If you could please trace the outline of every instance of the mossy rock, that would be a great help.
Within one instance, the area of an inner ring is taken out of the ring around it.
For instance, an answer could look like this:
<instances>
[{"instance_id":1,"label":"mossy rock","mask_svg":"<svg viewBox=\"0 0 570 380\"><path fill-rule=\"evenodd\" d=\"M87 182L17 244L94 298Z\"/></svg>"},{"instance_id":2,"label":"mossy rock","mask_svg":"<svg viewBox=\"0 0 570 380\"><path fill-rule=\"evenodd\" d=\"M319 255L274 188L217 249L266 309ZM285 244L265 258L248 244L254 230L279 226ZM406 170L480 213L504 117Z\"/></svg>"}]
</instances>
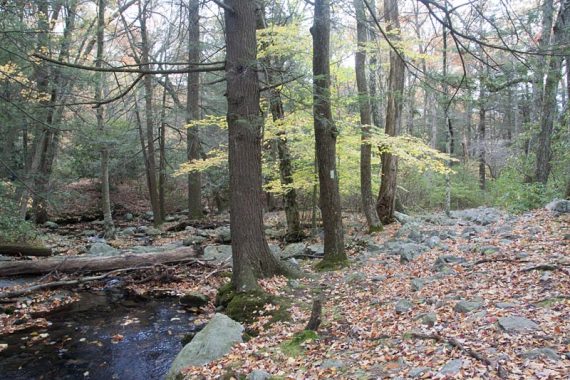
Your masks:
<instances>
[{"instance_id":1,"label":"mossy rock","mask_svg":"<svg viewBox=\"0 0 570 380\"><path fill-rule=\"evenodd\" d=\"M280 346L282 352L286 355L292 357L296 357L302 354L305 348L301 346L304 342L318 339L318 336L316 332L311 330L304 330L295 334L290 340L283 342Z\"/></svg>"},{"instance_id":2,"label":"mossy rock","mask_svg":"<svg viewBox=\"0 0 570 380\"><path fill-rule=\"evenodd\" d=\"M215 305L218 306L227 307L230 302L236 294L231 283L231 282L221 286L218 290L215 301Z\"/></svg>"},{"instance_id":3,"label":"mossy rock","mask_svg":"<svg viewBox=\"0 0 570 380\"><path fill-rule=\"evenodd\" d=\"M241 293L235 293L226 307L226 314L231 318L237 321L251 323L262 310L267 315L272 315L271 324L280 321L289 320L290 316L288 310L289 303L285 299L278 297L274 297L262 291L251 291L253 292ZM265 311L265 305L270 304L277 306L274 310Z\"/></svg>"},{"instance_id":4,"label":"mossy rock","mask_svg":"<svg viewBox=\"0 0 570 380\"><path fill-rule=\"evenodd\" d=\"M349 266L349 262L347 259L337 260L328 259L324 259L315 265L315 269L320 272L331 271L335 271Z\"/></svg>"}]
</instances>

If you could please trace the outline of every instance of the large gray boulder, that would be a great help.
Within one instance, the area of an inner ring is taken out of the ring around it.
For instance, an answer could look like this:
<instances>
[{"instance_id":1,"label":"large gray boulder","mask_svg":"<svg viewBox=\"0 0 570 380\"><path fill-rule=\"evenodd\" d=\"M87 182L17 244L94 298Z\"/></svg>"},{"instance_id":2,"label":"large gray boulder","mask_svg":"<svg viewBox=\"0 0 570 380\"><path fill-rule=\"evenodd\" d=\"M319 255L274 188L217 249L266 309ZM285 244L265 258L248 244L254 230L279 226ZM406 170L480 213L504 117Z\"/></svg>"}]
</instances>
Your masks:
<instances>
[{"instance_id":1,"label":"large gray boulder","mask_svg":"<svg viewBox=\"0 0 570 380\"><path fill-rule=\"evenodd\" d=\"M242 335L244 327L237 322L222 314L217 313L210 321L179 353L174 360L166 376L166 380L175 380L182 369L191 366L199 366L204 365L223 356L228 353L234 344L243 342Z\"/></svg>"},{"instance_id":2,"label":"large gray boulder","mask_svg":"<svg viewBox=\"0 0 570 380\"><path fill-rule=\"evenodd\" d=\"M570 200L560 200L556 199L546 205L546 209L552 212L563 213L570 213Z\"/></svg>"},{"instance_id":3,"label":"large gray boulder","mask_svg":"<svg viewBox=\"0 0 570 380\"><path fill-rule=\"evenodd\" d=\"M231 245L212 245L205 247L203 258L207 260L211 260L215 263L225 262L232 266L232 250Z\"/></svg>"},{"instance_id":4,"label":"large gray boulder","mask_svg":"<svg viewBox=\"0 0 570 380\"><path fill-rule=\"evenodd\" d=\"M218 228L214 230L216 242L224 244L226 243L230 243L231 241L231 232L230 227L224 226Z\"/></svg>"},{"instance_id":5,"label":"large gray boulder","mask_svg":"<svg viewBox=\"0 0 570 380\"><path fill-rule=\"evenodd\" d=\"M117 255L121 252L120 251L103 242L97 242L92 244L89 250L89 255L94 256L113 256Z\"/></svg>"},{"instance_id":6,"label":"large gray boulder","mask_svg":"<svg viewBox=\"0 0 570 380\"><path fill-rule=\"evenodd\" d=\"M519 316L510 316L504 317L499 319L498 323L501 328L507 332L521 332L538 330L539 326L533 321L523 317Z\"/></svg>"}]
</instances>

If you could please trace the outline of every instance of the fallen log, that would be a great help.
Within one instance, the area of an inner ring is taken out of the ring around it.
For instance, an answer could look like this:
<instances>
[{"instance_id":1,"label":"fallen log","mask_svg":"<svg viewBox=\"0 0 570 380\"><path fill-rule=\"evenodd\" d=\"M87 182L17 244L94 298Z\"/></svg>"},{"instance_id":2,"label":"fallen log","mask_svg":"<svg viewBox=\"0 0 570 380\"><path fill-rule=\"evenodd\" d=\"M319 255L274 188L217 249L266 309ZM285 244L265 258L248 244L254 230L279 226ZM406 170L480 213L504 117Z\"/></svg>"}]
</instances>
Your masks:
<instances>
[{"instance_id":1,"label":"fallen log","mask_svg":"<svg viewBox=\"0 0 570 380\"><path fill-rule=\"evenodd\" d=\"M133 254L132 253L109 257L85 257L77 256L55 257L30 261L0 262L0 277L4 277L22 275L35 275L44 274L56 271L62 273L77 273L100 272L133 267L160 264L174 263L186 260L190 258L196 257L195 251L189 247L183 247L170 251L162 252Z\"/></svg>"},{"instance_id":2,"label":"fallen log","mask_svg":"<svg viewBox=\"0 0 570 380\"><path fill-rule=\"evenodd\" d=\"M15 256L43 256L41 257L50 256L53 254L52 249L44 247L39 247L24 245L15 245L0 245L0 255Z\"/></svg>"}]
</instances>

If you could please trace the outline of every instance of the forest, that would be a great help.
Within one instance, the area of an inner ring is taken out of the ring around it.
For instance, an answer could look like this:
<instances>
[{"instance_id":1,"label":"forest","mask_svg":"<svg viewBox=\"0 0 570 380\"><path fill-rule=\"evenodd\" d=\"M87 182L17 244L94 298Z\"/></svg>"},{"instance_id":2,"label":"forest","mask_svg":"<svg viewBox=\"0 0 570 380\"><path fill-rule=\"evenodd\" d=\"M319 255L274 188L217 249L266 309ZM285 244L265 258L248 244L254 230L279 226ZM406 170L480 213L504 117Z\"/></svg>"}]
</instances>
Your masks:
<instances>
[{"instance_id":1,"label":"forest","mask_svg":"<svg viewBox=\"0 0 570 380\"><path fill-rule=\"evenodd\" d=\"M568 379L570 369L570 0L11 0L0 1L0 377L19 379L429 379Z\"/></svg>"}]
</instances>

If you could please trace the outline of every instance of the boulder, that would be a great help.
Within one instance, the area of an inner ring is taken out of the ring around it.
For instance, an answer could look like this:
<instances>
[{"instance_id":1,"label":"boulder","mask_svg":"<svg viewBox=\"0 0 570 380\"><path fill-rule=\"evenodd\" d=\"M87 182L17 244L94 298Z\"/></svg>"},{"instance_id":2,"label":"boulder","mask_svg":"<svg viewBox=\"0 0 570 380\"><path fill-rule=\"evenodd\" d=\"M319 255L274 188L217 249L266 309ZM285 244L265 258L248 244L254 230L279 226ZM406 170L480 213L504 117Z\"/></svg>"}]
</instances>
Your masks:
<instances>
[{"instance_id":1,"label":"boulder","mask_svg":"<svg viewBox=\"0 0 570 380\"><path fill-rule=\"evenodd\" d=\"M105 243L99 242L97 242L92 244L89 250L88 254L92 256L114 256L120 254L120 251L116 249Z\"/></svg>"},{"instance_id":2,"label":"boulder","mask_svg":"<svg viewBox=\"0 0 570 380\"><path fill-rule=\"evenodd\" d=\"M421 322L423 325L427 325L429 327L433 327L437 321L437 314L433 312L429 312L429 313L422 314L420 318Z\"/></svg>"},{"instance_id":3,"label":"boulder","mask_svg":"<svg viewBox=\"0 0 570 380\"><path fill-rule=\"evenodd\" d=\"M335 359L325 359L322 363L320 367L324 369L332 368L339 369L345 367L345 365L343 361Z\"/></svg>"},{"instance_id":4,"label":"boulder","mask_svg":"<svg viewBox=\"0 0 570 380\"><path fill-rule=\"evenodd\" d=\"M463 365L463 360L459 359L454 359L449 361L441 368L440 373L442 375L454 375L458 373L461 369Z\"/></svg>"},{"instance_id":5,"label":"boulder","mask_svg":"<svg viewBox=\"0 0 570 380\"><path fill-rule=\"evenodd\" d=\"M179 298L179 303L182 305L190 307L200 307L204 306L209 303L209 299L206 295L196 292L188 292L184 294Z\"/></svg>"},{"instance_id":6,"label":"boulder","mask_svg":"<svg viewBox=\"0 0 570 380\"><path fill-rule=\"evenodd\" d=\"M497 222L503 215L501 212L496 209L492 208L479 207L474 209L468 209L457 211L452 211L452 216L456 218L464 219L483 226L489 225Z\"/></svg>"},{"instance_id":7,"label":"boulder","mask_svg":"<svg viewBox=\"0 0 570 380\"><path fill-rule=\"evenodd\" d=\"M414 218L413 218L406 214L395 211L394 213L394 217L400 224L404 225L408 223L410 223L414 221Z\"/></svg>"},{"instance_id":8,"label":"boulder","mask_svg":"<svg viewBox=\"0 0 570 380\"><path fill-rule=\"evenodd\" d=\"M468 313L478 309L482 307L483 306L483 302L479 301L470 301L462 300L457 303L454 307L454 311L458 313Z\"/></svg>"},{"instance_id":9,"label":"boulder","mask_svg":"<svg viewBox=\"0 0 570 380\"><path fill-rule=\"evenodd\" d=\"M560 360L558 353L554 350L550 348L536 348L538 349L533 349L529 351L522 353L521 356L522 357L526 359L530 359L532 360L542 358L546 358L553 361L557 361Z\"/></svg>"},{"instance_id":10,"label":"boulder","mask_svg":"<svg viewBox=\"0 0 570 380\"><path fill-rule=\"evenodd\" d=\"M405 299L401 299L396 303L395 307L395 311L400 314L402 313L406 313L412 309L413 308L413 304L409 300Z\"/></svg>"},{"instance_id":11,"label":"boulder","mask_svg":"<svg viewBox=\"0 0 570 380\"><path fill-rule=\"evenodd\" d=\"M135 218L134 217L132 213L126 213L124 216L124 220L127 221L131 221Z\"/></svg>"},{"instance_id":12,"label":"boulder","mask_svg":"<svg viewBox=\"0 0 570 380\"><path fill-rule=\"evenodd\" d=\"M295 256L304 254L305 250L305 244L303 243L295 243L287 245L284 249L282 253L282 257L293 257Z\"/></svg>"},{"instance_id":13,"label":"boulder","mask_svg":"<svg viewBox=\"0 0 570 380\"><path fill-rule=\"evenodd\" d=\"M152 221L154 219L154 215L153 211L147 211L143 214L143 218L147 220Z\"/></svg>"},{"instance_id":14,"label":"boulder","mask_svg":"<svg viewBox=\"0 0 570 380\"><path fill-rule=\"evenodd\" d=\"M191 366L199 366L204 365L227 354L235 343L243 343L242 334L244 330L243 326L237 322L222 314L216 313L212 320L207 324L205 328L198 333L179 353L174 360L166 376L166 380L175 380L182 369Z\"/></svg>"},{"instance_id":15,"label":"boulder","mask_svg":"<svg viewBox=\"0 0 570 380\"><path fill-rule=\"evenodd\" d=\"M98 234L97 230L84 230L82 234L84 236L89 237L96 236Z\"/></svg>"},{"instance_id":16,"label":"boulder","mask_svg":"<svg viewBox=\"0 0 570 380\"><path fill-rule=\"evenodd\" d=\"M215 239L217 243L221 243L223 244L230 243L231 241L231 232L230 227L224 226L225 227L220 227L215 230L214 231L215 235Z\"/></svg>"},{"instance_id":17,"label":"boulder","mask_svg":"<svg viewBox=\"0 0 570 380\"><path fill-rule=\"evenodd\" d=\"M448 267L449 265L466 263L468 261L467 260L461 257L450 255L444 255L446 256L441 256L437 258L432 267L432 271L437 272L442 272L449 268Z\"/></svg>"},{"instance_id":18,"label":"boulder","mask_svg":"<svg viewBox=\"0 0 570 380\"><path fill-rule=\"evenodd\" d=\"M205 246L203 258L207 260L211 260L217 263L224 262L228 263L231 267L232 263L232 250L231 245L210 245L206 247Z\"/></svg>"},{"instance_id":19,"label":"boulder","mask_svg":"<svg viewBox=\"0 0 570 380\"><path fill-rule=\"evenodd\" d=\"M56 223L51 221L48 221L44 223L43 226L49 229L54 230L58 228L60 226Z\"/></svg>"},{"instance_id":20,"label":"boulder","mask_svg":"<svg viewBox=\"0 0 570 380\"><path fill-rule=\"evenodd\" d=\"M308 246L307 246L305 250L305 253L311 255L320 256L324 256L324 245L320 244L312 244Z\"/></svg>"},{"instance_id":21,"label":"boulder","mask_svg":"<svg viewBox=\"0 0 570 380\"><path fill-rule=\"evenodd\" d=\"M417 378L423 375L429 371L430 371L430 368L428 367L416 367L409 370L408 375L411 378Z\"/></svg>"},{"instance_id":22,"label":"boulder","mask_svg":"<svg viewBox=\"0 0 570 380\"><path fill-rule=\"evenodd\" d=\"M186 238L184 238L182 244L185 246L192 246L198 244L200 244L207 240L207 238L202 236L190 236Z\"/></svg>"},{"instance_id":23,"label":"boulder","mask_svg":"<svg viewBox=\"0 0 570 380\"><path fill-rule=\"evenodd\" d=\"M265 371L261 370L254 370L254 371L247 375L246 380L267 380L271 378L271 374Z\"/></svg>"},{"instance_id":24,"label":"boulder","mask_svg":"<svg viewBox=\"0 0 570 380\"><path fill-rule=\"evenodd\" d=\"M556 199L546 205L546 209L552 212L563 213L570 213L570 200L558 200Z\"/></svg>"},{"instance_id":25,"label":"boulder","mask_svg":"<svg viewBox=\"0 0 570 380\"><path fill-rule=\"evenodd\" d=\"M161 234L163 232L159 229L154 227L148 227L146 231L146 234L150 236L157 236Z\"/></svg>"},{"instance_id":26,"label":"boulder","mask_svg":"<svg viewBox=\"0 0 570 380\"><path fill-rule=\"evenodd\" d=\"M498 323L501 328L507 332L517 332L534 331L539 329L539 325L529 319L519 316L510 316L506 317L503 317L499 319Z\"/></svg>"},{"instance_id":27,"label":"boulder","mask_svg":"<svg viewBox=\"0 0 570 380\"><path fill-rule=\"evenodd\" d=\"M411 288L413 292L418 291L422 289L425 285L426 281L423 279L419 278L415 278L411 280Z\"/></svg>"}]
</instances>

